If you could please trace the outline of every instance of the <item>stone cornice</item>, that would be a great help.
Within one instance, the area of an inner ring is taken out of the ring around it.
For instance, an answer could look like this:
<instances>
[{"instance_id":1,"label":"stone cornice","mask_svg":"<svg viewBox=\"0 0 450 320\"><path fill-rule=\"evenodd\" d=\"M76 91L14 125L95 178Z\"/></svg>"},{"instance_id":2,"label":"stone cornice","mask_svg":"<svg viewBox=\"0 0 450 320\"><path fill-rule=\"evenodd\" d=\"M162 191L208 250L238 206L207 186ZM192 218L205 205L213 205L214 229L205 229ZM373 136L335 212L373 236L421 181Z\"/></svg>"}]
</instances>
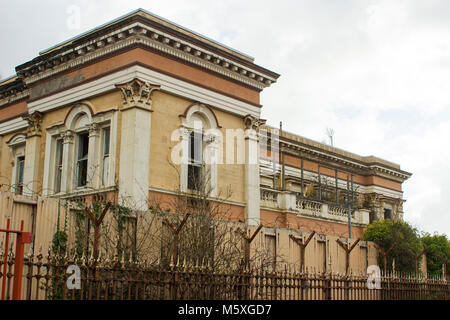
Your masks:
<instances>
[{"instance_id":1,"label":"stone cornice","mask_svg":"<svg viewBox=\"0 0 450 320\"><path fill-rule=\"evenodd\" d=\"M129 46L140 44L157 51L179 59L216 73L257 89L261 90L277 80L278 75L273 73L259 71L257 66L251 67L232 60L224 56L153 28L142 23L137 22L113 31L105 35L100 35L96 38L91 38L80 44L68 44L66 50L59 50L53 53L46 54L44 58L38 57L35 62L32 61L16 68L18 74L28 85L56 74L68 70Z\"/></svg>"},{"instance_id":2,"label":"stone cornice","mask_svg":"<svg viewBox=\"0 0 450 320\"><path fill-rule=\"evenodd\" d=\"M364 175L373 175L382 177L393 180L398 182L402 182L408 179L412 174L396 168L391 168L382 163L373 162L377 158L371 158L372 162L366 162L346 156L318 147L307 145L301 142L282 137L280 143L280 149L284 152L296 156L302 154L308 158L317 161L325 161L333 163L337 166L340 166ZM271 143L270 139L268 139L267 144ZM267 127L263 129L267 131ZM268 128L270 132L272 130Z\"/></svg>"},{"instance_id":3,"label":"stone cornice","mask_svg":"<svg viewBox=\"0 0 450 320\"><path fill-rule=\"evenodd\" d=\"M29 97L30 91L25 83L20 79L18 78L13 80L2 83L0 83L0 107L9 104L13 103L17 101Z\"/></svg>"}]
</instances>

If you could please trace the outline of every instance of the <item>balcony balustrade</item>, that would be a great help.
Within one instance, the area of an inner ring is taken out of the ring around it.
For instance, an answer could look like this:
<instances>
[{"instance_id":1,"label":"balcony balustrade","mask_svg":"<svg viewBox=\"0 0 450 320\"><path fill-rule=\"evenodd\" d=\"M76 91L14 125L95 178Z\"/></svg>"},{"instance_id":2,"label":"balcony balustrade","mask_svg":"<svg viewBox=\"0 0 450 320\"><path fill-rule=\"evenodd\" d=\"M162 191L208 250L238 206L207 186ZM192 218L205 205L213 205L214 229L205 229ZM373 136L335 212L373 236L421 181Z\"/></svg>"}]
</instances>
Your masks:
<instances>
[{"instance_id":1,"label":"balcony balustrade","mask_svg":"<svg viewBox=\"0 0 450 320\"><path fill-rule=\"evenodd\" d=\"M348 207L343 205L326 203L326 202L310 199L299 196L297 193L289 191L282 191L269 188L261 187L261 208L272 209L286 212L291 212L296 214L299 216L307 216L342 222L347 223L348 219ZM365 209L359 209L357 210L353 210L351 217L351 223L367 225L369 222L369 211Z\"/></svg>"}]
</instances>

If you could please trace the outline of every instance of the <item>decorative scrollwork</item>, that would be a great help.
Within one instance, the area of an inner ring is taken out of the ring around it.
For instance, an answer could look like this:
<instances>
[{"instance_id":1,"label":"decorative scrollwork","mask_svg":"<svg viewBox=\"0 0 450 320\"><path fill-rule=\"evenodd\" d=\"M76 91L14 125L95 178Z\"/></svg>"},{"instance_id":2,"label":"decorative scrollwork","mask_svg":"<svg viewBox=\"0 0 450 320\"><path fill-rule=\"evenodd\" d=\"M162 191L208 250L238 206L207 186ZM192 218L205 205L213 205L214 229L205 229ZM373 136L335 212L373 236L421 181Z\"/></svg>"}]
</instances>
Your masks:
<instances>
[{"instance_id":1,"label":"decorative scrollwork","mask_svg":"<svg viewBox=\"0 0 450 320\"><path fill-rule=\"evenodd\" d=\"M128 106L137 105L144 105L151 106L151 101L152 103L151 96L152 92L160 89L160 85L154 85L136 78L131 81L126 83L116 85L116 87L122 91L123 97L123 104Z\"/></svg>"},{"instance_id":2,"label":"decorative scrollwork","mask_svg":"<svg viewBox=\"0 0 450 320\"><path fill-rule=\"evenodd\" d=\"M22 118L28 122L27 135L27 137L33 137L31 136L41 135L42 131L41 125L43 116L42 113L36 111L30 115L26 116Z\"/></svg>"}]
</instances>

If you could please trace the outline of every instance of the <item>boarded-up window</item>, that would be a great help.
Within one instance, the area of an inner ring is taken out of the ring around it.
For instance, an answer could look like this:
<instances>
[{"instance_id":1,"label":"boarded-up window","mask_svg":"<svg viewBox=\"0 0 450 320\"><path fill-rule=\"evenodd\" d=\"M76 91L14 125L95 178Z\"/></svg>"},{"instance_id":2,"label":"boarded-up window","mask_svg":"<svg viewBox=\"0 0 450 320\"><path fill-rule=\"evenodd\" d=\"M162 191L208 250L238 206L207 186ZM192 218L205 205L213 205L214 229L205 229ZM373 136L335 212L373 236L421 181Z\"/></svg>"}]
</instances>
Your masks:
<instances>
[{"instance_id":1,"label":"boarded-up window","mask_svg":"<svg viewBox=\"0 0 450 320\"><path fill-rule=\"evenodd\" d=\"M269 264L274 270L276 266L276 236L274 235L265 235L265 247L267 251L267 256Z\"/></svg>"},{"instance_id":2,"label":"boarded-up window","mask_svg":"<svg viewBox=\"0 0 450 320\"><path fill-rule=\"evenodd\" d=\"M317 243L317 264L318 270L325 272L326 270L326 261L327 263L326 254L326 244L325 240L318 240Z\"/></svg>"},{"instance_id":3,"label":"boarded-up window","mask_svg":"<svg viewBox=\"0 0 450 320\"><path fill-rule=\"evenodd\" d=\"M361 244L360 249L360 263L362 271L362 272L366 272L368 265L368 250L366 246L362 246Z\"/></svg>"}]
</instances>

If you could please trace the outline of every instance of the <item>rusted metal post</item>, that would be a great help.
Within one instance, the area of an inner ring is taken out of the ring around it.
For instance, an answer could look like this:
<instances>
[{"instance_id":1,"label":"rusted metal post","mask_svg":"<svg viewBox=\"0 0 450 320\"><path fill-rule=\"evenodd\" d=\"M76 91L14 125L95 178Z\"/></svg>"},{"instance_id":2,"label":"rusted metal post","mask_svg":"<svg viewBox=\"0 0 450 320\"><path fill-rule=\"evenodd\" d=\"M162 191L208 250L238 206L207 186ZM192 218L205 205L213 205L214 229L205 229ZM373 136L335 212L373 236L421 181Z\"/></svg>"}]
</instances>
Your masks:
<instances>
[{"instance_id":1,"label":"rusted metal post","mask_svg":"<svg viewBox=\"0 0 450 320\"><path fill-rule=\"evenodd\" d=\"M447 264L450 259L450 257L445 258L438 254L434 253L435 256L442 262L443 266L444 281L445 279L446 281L447 273Z\"/></svg>"},{"instance_id":2,"label":"rusted metal post","mask_svg":"<svg viewBox=\"0 0 450 320\"><path fill-rule=\"evenodd\" d=\"M10 219L8 219L7 222L5 240L4 260L3 270L2 287L2 300L5 300L6 284L6 279L8 260L8 255L9 237Z\"/></svg>"},{"instance_id":3,"label":"rusted metal post","mask_svg":"<svg viewBox=\"0 0 450 320\"><path fill-rule=\"evenodd\" d=\"M361 239L357 239L350 247L350 239L348 239L347 244L347 245L343 243L340 239L337 239L336 242L345 250L346 254L346 275L350 274L349 273L350 263L350 254L351 252L359 242L360 240Z\"/></svg>"},{"instance_id":4,"label":"rusted metal post","mask_svg":"<svg viewBox=\"0 0 450 320\"><path fill-rule=\"evenodd\" d=\"M425 253L426 249L424 249L420 252L417 254L410 249L408 248L406 248L409 253L414 257L415 261L415 275L417 278L418 274L418 261L421 256Z\"/></svg>"},{"instance_id":5,"label":"rusted metal post","mask_svg":"<svg viewBox=\"0 0 450 320\"><path fill-rule=\"evenodd\" d=\"M335 169L335 196L337 205L339 203L338 194L338 171L339 170Z\"/></svg>"},{"instance_id":6,"label":"rusted metal post","mask_svg":"<svg viewBox=\"0 0 450 320\"><path fill-rule=\"evenodd\" d=\"M301 159L301 192L303 198L304 196L304 161L305 160Z\"/></svg>"},{"instance_id":7,"label":"rusted metal post","mask_svg":"<svg viewBox=\"0 0 450 320\"><path fill-rule=\"evenodd\" d=\"M89 208L85 208L85 211L92 222L93 222L94 226L94 236L93 253L93 257L95 261L97 260L98 256L98 246L100 234L100 227L106 214L112 204L109 201L105 206L99 218L96 217Z\"/></svg>"},{"instance_id":8,"label":"rusted metal post","mask_svg":"<svg viewBox=\"0 0 450 320\"><path fill-rule=\"evenodd\" d=\"M259 225L257 229L255 231L252 236L245 235L247 234L239 228L235 231L241 235L245 242L244 243L245 248L244 253L244 262L241 269L240 281L240 289L238 292L238 298L241 300L245 298L243 298L244 290L243 292L245 286L246 289L248 286L248 281L250 278L246 276L246 271L250 272L250 247L251 243L262 228L262 225ZM246 294L250 291L246 290L245 293L246 298L247 298Z\"/></svg>"},{"instance_id":9,"label":"rusted metal post","mask_svg":"<svg viewBox=\"0 0 450 320\"><path fill-rule=\"evenodd\" d=\"M24 243L32 243L33 239L32 233L27 232L23 232L24 222L22 219L21 223L21 227L20 231L12 230L10 228L10 219L7 220L7 229L0 229L0 232L6 232L6 244L2 286L2 300L4 300L6 291L7 265L13 262L8 262L8 258L9 234L12 233L16 233L16 248L14 264L13 296L12 297L13 300L20 300L21 291L22 285L23 265L24 255ZM8 282L8 289L9 287L9 280Z\"/></svg>"},{"instance_id":10,"label":"rusted metal post","mask_svg":"<svg viewBox=\"0 0 450 320\"><path fill-rule=\"evenodd\" d=\"M349 177L347 174L347 197L348 215L348 238L350 239L352 238L351 229L351 206L352 206L350 198L350 192L349 187L350 189L349 182Z\"/></svg>"},{"instance_id":11,"label":"rusted metal post","mask_svg":"<svg viewBox=\"0 0 450 320\"><path fill-rule=\"evenodd\" d=\"M298 238L291 234L290 237L300 248L300 272L304 271L305 265L305 250L309 243L317 232L313 231L312 232L309 236L304 243L303 243L302 239Z\"/></svg>"},{"instance_id":12,"label":"rusted metal post","mask_svg":"<svg viewBox=\"0 0 450 320\"><path fill-rule=\"evenodd\" d=\"M178 227L177 227L166 218L164 220L166 224L170 227L174 235L173 242L172 262L175 267L177 265L178 253L179 234L181 231L187 220L190 215L190 213L186 213L182 221Z\"/></svg>"},{"instance_id":13,"label":"rusted metal post","mask_svg":"<svg viewBox=\"0 0 450 320\"><path fill-rule=\"evenodd\" d=\"M277 189L276 176L276 159L275 152L274 148L271 148L272 158L272 164L273 182L273 189ZM275 133L271 134L271 139L274 139ZM271 143L272 147L274 144L275 143Z\"/></svg>"},{"instance_id":14,"label":"rusted metal post","mask_svg":"<svg viewBox=\"0 0 450 320\"><path fill-rule=\"evenodd\" d=\"M190 215L190 213L186 213L182 221L178 227L176 227L173 223L172 224L168 218L165 218L165 222L171 229L174 235L173 241L172 264L174 269L172 270L174 271L172 275L172 286L171 291L172 299L176 300L177 298L177 290L178 276L178 272L175 268L178 264L178 252L179 234L184 226L187 220Z\"/></svg>"},{"instance_id":15,"label":"rusted metal post","mask_svg":"<svg viewBox=\"0 0 450 320\"><path fill-rule=\"evenodd\" d=\"M280 175L281 179L281 190L285 191L285 155L282 150L281 141L281 139L283 131L283 126L281 121L280 123L280 130L278 147L279 151L279 161L281 164L281 171Z\"/></svg>"},{"instance_id":16,"label":"rusted metal post","mask_svg":"<svg viewBox=\"0 0 450 320\"><path fill-rule=\"evenodd\" d=\"M386 251L385 251L381 248L374 242L374 245L379 252L383 257L384 267L384 274L386 277L387 273L387 256L396 245L396 243L393 243L390 248Z\"/></svg>"},{"instance_id":17,"label":"rusted metal post","mask_svg":"<svg viewBox=\"0 0 450 320\"><path fill-rule=\"evenodd\" d=\"M320 202L322 199L322 189L321 172L321 166L319 162L318 164L318 195Z\"/></svg>"},{"instance_id":18,"label":"rusted metal post","mask_svg":"<svg viewBox=\"0 0 450 320\"><path fill-rule=\"evenodd\" d=\"M23 269L24 251L24 244L28 243L32 243L33 239L32 233L27 232L23 232L23 227L24 223L22 219L21 224L21 232L17 233L16 245L15 260L14 276L13 287L13 297L12 295L13 300L20 300L21 296L22 282Z\"/></svg>"},{"instance_id":19,"label":"rusted metal post","mask_svg":"<svg viewBox=\"0 0 450 320\"><path fill-rule=\"evenodd\" d=\"M243 231L239 228L235 231L239 233L240 233L243 238L245 242L244 263L244 267L246 267L248 268L250 264L250 247L251 243L262 228L262 225L259 225L255 232L254 232L252 236L247 236L244 231Z\"/></svg>"}]
</instances>

